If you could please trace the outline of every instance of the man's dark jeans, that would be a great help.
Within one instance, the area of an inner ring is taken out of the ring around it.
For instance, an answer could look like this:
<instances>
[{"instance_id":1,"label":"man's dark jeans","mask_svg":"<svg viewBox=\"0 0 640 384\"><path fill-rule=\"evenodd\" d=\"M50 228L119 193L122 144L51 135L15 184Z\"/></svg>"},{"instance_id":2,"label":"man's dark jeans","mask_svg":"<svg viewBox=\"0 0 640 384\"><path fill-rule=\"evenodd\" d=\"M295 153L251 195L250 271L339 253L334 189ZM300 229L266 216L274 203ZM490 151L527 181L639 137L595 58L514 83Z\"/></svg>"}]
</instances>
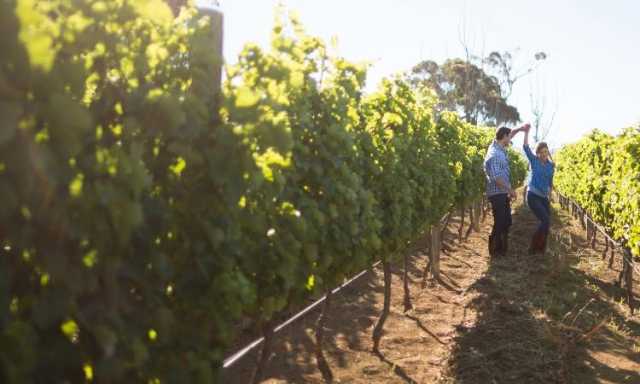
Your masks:
<instances>
[{"instance_id":1,"label":"man's dark jeans","mask_svg":"<svg viewBox=\"0 0 640 384\"><path fill-rule=\"evenodd\" d=\"M508 232L512 222L510 201L507 194L499 194L488 197L492 207L492 211L494 219L494 223L489 240L489 251L492 256L503 255L507 252L508 244Z\"/></svg>"}]
</instances>

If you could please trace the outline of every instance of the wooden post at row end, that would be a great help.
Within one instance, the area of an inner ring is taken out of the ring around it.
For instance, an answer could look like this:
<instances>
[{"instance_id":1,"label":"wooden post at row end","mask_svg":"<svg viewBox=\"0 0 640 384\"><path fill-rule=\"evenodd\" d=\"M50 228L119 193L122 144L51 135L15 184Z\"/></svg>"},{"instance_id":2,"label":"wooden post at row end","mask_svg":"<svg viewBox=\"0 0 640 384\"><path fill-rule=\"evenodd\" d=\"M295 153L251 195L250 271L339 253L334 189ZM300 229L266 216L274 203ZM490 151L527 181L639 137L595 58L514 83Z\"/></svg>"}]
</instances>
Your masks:
<instances>
[{"instance_id":1,"label":"wooden post at row end","mask_svg":"<svg viewBox=\"0 0 640 384\"><path fill-rule=\"evenodd\" d=\"M210 70L212 71L211 84L208 84L212 92L210 101L208 99L208 107L211 107L214 112L219 110L221 103L222 68L224 63L223 54L224 28L224 15L217 0L209 0L207 1L200 1L196 2L196 7L200 15L209 16L211 32L211 49L214 53L217 59ZM189 0L165 0L167 4L175 16L179 15L181 8L189 4ZM217 112L214 117L215 121L219 119Z\"/></svg>"}]
</instances>

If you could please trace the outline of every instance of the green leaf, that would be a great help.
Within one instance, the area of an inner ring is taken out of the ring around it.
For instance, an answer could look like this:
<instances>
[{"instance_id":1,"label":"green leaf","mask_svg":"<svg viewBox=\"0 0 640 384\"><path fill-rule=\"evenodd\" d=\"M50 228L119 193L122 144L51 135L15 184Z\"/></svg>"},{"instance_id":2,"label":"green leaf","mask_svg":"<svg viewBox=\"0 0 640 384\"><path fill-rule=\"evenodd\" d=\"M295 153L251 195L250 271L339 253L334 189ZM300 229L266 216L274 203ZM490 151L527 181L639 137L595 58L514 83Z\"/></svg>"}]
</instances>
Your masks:
<instances>
[{"instance_id":1,"label":"green leaf","mask_svg":"<svg viewBox=\"0 0 640 384\"><path fill-rule=\"evenodd\" d=\"M255 91L247 87L240 87L237 91L235 106L238 108L248 108L252 107L256 105L260 99L260 95Z\"/></svg>"}]
</instances>

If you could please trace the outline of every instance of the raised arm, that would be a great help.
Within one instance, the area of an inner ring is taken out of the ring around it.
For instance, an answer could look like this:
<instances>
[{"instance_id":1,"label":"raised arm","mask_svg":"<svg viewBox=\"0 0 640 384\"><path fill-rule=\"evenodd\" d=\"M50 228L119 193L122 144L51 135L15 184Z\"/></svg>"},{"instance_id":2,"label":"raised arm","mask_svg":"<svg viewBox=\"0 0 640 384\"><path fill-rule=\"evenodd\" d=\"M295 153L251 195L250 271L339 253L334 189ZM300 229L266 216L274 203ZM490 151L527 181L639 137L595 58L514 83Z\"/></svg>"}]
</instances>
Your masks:
<instances>
[{"instance_id":1,"label":"raised arm","mask_svg":"<svg viewBox=\"0 0 640 384\"><path fill-rule=\"evenodd\" d=\"M509 137L511 139L516 136L518 132L524 131L524 127L525 126L514 129L510 132Z\"/></svg>"},{"instance_id":2,"label":"raised arm","mask_svg":"<svg viewBox=\"0 0 640 384\"><path fill-rule=\"evenodd\" d=\"M526 155L530 162L534 162L535 156L531 150L529 144L529 136L530 124L527 123L522 127L525 133L524 141L523 144L523 148Z\"/></svg>"}]
</instances>

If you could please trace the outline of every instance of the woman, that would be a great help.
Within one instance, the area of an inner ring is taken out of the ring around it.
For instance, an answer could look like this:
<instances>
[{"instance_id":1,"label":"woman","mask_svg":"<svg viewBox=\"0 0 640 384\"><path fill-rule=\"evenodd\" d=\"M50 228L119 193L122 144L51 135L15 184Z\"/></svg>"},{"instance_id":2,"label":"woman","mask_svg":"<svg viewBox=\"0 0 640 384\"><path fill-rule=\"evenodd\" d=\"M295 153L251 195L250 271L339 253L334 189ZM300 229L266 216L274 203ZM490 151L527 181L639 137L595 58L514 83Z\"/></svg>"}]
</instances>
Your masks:
<instances>
[{"instance_id":1,"label":"woman","mask_svg":"<svg viewBox=\"0 0 640 384\"><path fill-rule=\"evenodd\" d=\"M544 253L546 246L550 225L550 204L549 200L553 184L553 179L555 166L551 159L549 149L547 144L543 142L539 142L536 146L535 155L529 146L528 141L530 126L528 123L525 127L525 135L523 148L530 164L531 173L528 184L527 201L528 205L540 222L538 227L532 238L530 249L530 253Z\"/></svg>"}]
</instances>

